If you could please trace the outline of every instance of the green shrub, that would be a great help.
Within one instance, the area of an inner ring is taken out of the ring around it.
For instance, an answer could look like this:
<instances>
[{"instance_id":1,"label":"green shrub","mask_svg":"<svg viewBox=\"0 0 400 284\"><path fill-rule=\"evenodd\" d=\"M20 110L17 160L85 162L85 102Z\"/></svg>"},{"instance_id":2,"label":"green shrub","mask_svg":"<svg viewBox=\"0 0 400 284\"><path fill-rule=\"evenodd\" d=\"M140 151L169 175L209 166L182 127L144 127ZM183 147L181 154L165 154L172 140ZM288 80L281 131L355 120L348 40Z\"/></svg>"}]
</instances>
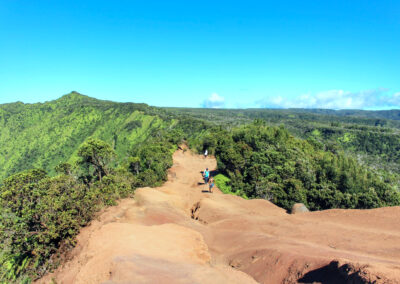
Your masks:
<instances>
[{"instance_id":1,"label":"green shrub","mask_svg":"<svg viewBox=\"0 0 400 284\"><path fill-rule=\"evenodd\" d=\"M214 176L215 184L224 194L230 194L240 196L246 199L247 199L247 196L243 193L239 191L232 191L231 182L231 180L227 177L222 174L217 174L219 175Z\"/></svg>"}]
</instances>

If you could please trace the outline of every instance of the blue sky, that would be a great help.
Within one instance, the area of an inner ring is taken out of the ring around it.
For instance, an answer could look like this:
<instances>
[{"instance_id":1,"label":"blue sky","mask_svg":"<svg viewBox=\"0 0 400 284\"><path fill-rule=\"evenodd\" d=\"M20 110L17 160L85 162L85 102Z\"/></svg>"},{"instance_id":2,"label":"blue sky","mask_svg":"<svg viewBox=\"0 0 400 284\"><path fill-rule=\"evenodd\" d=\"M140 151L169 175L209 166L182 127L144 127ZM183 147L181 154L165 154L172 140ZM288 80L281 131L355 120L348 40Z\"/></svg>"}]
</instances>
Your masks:
<instances>
[{"instance_id":1,"label":"blue sky","mask_svg":"<svg viewBox=\"0 0 400 284\"><path fill-rule=\"evenodd\" d=\"M30 103L55 99L73 90L97 98L117 101L142 102L157 106L208 107L301 107L382 109L400 108L400 1L340 1L141 1L40 1L0 0L0 103L19 101Z\"/></svg>"}]
</instances>

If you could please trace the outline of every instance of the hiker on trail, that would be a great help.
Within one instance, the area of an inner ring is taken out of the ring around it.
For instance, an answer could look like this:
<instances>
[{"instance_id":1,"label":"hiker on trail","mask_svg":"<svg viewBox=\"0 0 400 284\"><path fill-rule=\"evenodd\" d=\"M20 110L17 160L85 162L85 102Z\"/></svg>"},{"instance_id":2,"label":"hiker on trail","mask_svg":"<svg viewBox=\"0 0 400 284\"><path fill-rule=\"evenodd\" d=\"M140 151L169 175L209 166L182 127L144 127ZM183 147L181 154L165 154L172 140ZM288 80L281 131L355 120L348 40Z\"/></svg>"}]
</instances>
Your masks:
<instances>
[{"instance_id":1,"label":"hiker on trail","mask_svg":"<svg viewBox=\"0 0 400 284\"><path fill-rule=\"evenodd\" d=\"M204 157L207 158L208 152L207 148L204 153Z\"/></svg>"},{"instance_id":2,"label":"hiker on trail","mask_svg":"<svg viewBox=\"0 0 400 284\"><path fill-rule=\"evenodd\" d=\"M209 192L212 193L213 192L214 182L214 178L211 177L209 181Z\"/></svg>"},{"instance_id":3,"label":"hiker on trail","mask_svg":"<svg viewBox=\"0 0 400 284\"><path fill-rule=\"evenodd\" d=\"M203 176L204 174L204 178L205 184L208 183L210 173L209 172L208 168L206 168L206 171L205 169Z\"/></svg>"}]
</instances>

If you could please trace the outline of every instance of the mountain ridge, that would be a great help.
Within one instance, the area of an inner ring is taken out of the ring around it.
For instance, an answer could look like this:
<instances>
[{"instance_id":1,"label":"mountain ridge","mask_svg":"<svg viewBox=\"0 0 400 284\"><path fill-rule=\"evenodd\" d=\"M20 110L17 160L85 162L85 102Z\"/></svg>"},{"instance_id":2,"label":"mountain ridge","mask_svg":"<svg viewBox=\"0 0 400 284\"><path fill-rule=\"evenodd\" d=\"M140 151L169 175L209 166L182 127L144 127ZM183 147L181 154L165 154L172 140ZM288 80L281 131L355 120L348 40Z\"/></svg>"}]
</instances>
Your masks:
<instances>
[{"instance_id":1,"label":"mountain ridge","mask_svg":"<svg viewBox=\"0 0 400 284\"><path fill-rule=\"evenodd\" d=\"M32 167L43 168L50 173L54 173L55 157L57 162L72 161L74 153L70 148L77 149L84 140L93 135L115 146L115 141L121 142L131 140L126 147L119 144L117 151L120 159L137 142L144 141L151 132L158 128L162 128L172 124L181 118L193 118L217 125L239 125L245 123L250 123L255 119L261 119L277 125L283 123L296 136L303 138L313 137L315 128L324 135L334 134L332 138L326 137L344 147L358 147L357 151L364 151L365 146L358 144L366 142L376 144L377 137L370 137L360 136L354 127L344 127L347 121L371 127L365 130L376 130L387 136L384 140L396 141L400 127L400 121L374 117L344 116L349 114L349 110L343 110L344 115L337 111L315 109L311 110L299 109L292 110L252 109L233 110L223 109L167 108L152 107L142 103L126 103L101 100L84 95L75 90L55 100L42 103L26 104L19 102L0 105L0 127L4 130L0 134L0 142L3 146L0 161L0 179L22 170ZM382 158L381 152L391 151L383 157L390 156L396 147L396 142L377 151L374 158L386 163L397 171L396 160ZM64 151L65 145L57 150L49 141L45 142L39 133L43 136L53 135L56 128L58 132L56 142L63 137L71 137L72 141L68 142ZM377 111L373 112L360 110L352 114L363 114L368 116L372 113L383 113L387 116L396 116L400 111ZM353 146L349 143L342 142L349 138L347 132L356 137L357 144ZM53 153L48 157L47 149L51 149ZM318 121L322 122L321 127L315 125ZM36 150L29 144L36 144ZM68 128L67 133L60 129ZM339 115L330 115L331 111ZM122 133L121 137L117 138L118 133ZM135 129L137 134L130 133ZM48 148L42 147L44 143ZM326 124L330 125L328 130ZM340 124L344 125L339 129Z\"/></svg>"},{"instance_id":2,"label":"mountain ridge","mask_svg":"<svg viewBox=\"0 0 400 284\"><path fill-rule=\"evenodd\" d=\"M43 103L29 104L17 103L4 105L0 105L0 126L2 130L0 137L2 156L0 160L0 180L8 175L30 168L42 168L49 172L54 174L54 167L59 163L71 160L76 150L90 136L102 139L115 146L120 159L122 159L124 155L134 144L144 140L155 129L162 128L170 123L160 118L152 108L144 104L120 103L99 100L74 92L53 101ZM115 145L116 136L119 136L120 145ZM121 144L124 140L126 144Z\"/></svg>"},{"instance_id":3,"label":"mountain ridge","mask_svg":"<svg viewBox=\"0 0 400 284\"><path fill-rule=\"evenodd\" d=\"M258 108L221 108L215 109L211 108L212 110L221 111L229 111L236 110L241 111L246 110L253 111L251 110L281 111L288 111L310 113L325 114L344 115L342 116L351 115L356 115L364 114L366 117L369 114L379 114L379 117L390 119L400 120L400 109L374 110L352 109L338 109L316 108L264 108L266 107ZM97 101L98 102L103 102L123 104L133 104L149 106L149 105L145 103L125 102L121 102L105 99L100 99L83 94L77 91L72 91L65 94L56 99L44 102L26 103L19 101L0 104L0 107L4 105L17 104L30 105L41 104L45 104L58 101L91 102ZM207 109L209 108L197 107L158 107L156 108L175 109Z\"/></svg>"}]
</instances>

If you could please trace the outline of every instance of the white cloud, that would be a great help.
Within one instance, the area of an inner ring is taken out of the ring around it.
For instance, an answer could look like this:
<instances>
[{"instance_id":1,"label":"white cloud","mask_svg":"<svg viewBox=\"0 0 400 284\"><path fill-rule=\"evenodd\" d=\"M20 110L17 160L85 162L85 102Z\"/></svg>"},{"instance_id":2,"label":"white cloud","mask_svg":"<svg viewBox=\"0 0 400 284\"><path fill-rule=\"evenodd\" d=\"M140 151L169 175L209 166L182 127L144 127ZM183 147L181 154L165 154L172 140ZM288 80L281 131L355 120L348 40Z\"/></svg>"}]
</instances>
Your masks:
<instances>
[{"instance_id":1,"label":"white cloud","mask_svg":"<svg viewBox=\"0 0 400 284\"><path fill-rule=\"evenodd\" d=\"M256 102L260 107L275 108L313 108L336 109L368 109L391 108L400 108L400 92L388 94L389 89L383 88L379 88L377 89L365 90L356 92L352 92L341 90L331 90L320 92L316 94L306 94L290 99L286 99L279 96L277 97L268 97Z\"/></svg>"},{"instance_id":2,"label":"white cloud","mask_svg":"<svg viewBox=\"0 0 400 284\"><path fill-rule=\"evenodd\" d=\"M213 93L209 98L203 101L202 106L204 108L220 108L225 106L225 100L221 95L220 97L217 93Z\"/></svg>"}]
</instances>

